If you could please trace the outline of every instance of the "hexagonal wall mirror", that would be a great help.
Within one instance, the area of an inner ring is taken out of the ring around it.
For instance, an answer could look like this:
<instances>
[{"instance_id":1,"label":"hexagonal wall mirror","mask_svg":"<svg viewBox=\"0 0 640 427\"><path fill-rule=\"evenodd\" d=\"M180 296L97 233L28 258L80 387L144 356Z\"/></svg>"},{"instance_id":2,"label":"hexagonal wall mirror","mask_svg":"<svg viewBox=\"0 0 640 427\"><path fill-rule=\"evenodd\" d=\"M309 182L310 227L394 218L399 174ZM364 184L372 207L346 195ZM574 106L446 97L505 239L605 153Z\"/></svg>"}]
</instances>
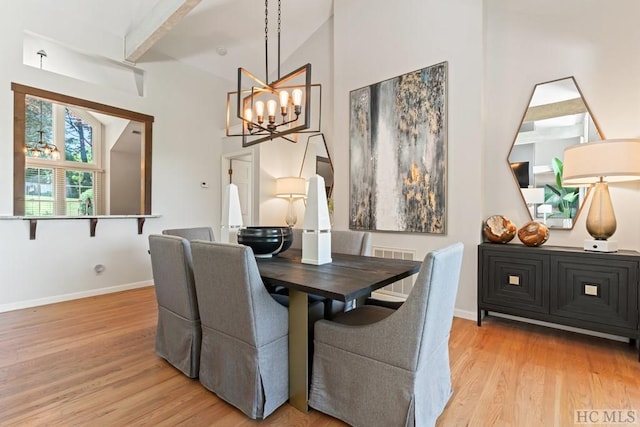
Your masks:
<instances>
[{"instance_id":1,"label":"hexagonal wall mirror","mask_svg":"<svg viewBox=\"0 0 640 427\"><path fill-rule=\"evenodd\" d=\"M526 207L532 220L543 222L549 227L558 229L572 229L581 210L587 195L587 188L564 187L561 180L564 149L570 146L604 138L574 78L568 77L562 79L536 84L508 156L507 160Z\"/></svg>"}]
</instances>

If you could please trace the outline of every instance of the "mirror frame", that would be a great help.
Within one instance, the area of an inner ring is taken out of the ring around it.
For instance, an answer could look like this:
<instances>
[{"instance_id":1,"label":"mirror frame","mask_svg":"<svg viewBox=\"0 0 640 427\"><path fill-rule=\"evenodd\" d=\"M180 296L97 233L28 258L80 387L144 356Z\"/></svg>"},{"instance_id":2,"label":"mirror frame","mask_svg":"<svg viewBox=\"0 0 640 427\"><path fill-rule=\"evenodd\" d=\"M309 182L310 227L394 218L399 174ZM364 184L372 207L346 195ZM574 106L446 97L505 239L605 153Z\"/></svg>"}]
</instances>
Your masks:
<instances>
[{"instance_id":1,"label":"mirror frame","mask_svg":"<svg viewBox=\"0 0 640 427\"><path fill-rule=\"evenodd\" d=\"M335 171L331 156L329 151L324 133L318 133L308 137L307 140L298 176L301 177L303 172L307 156L309 146L311 138L321 136L327 156L326 158L331 169L333 177L332 182L327 195L327 198L331 198L332 196L335 179ZM315 165L316 174L317 172L317 163L318 155L313 163Z\"/></svg>"},{"instance_id":2,"label":"mirror frame","mask_svg":"<svg viewBox=\"0 0 640 427\"><path fill-rule=\"evenodd\" d=\"M518 190L519 195L531 221L537 220L532 216L525 199L515 173L511 167L512 162L510 160L511 155L521 129L524 122L529 113L530 105L537 88L543 85L570 79L573 83L590 117L597 132L603 141L605 137L586 100L583 93L573 75L535 84L528 98L528 102L520 121L506 157L507 164L509 167L509 171ZM578 209L575 216L572 219L571 227L549 226L549 228L559 230L572 230L584 208L585 202L588 199L591 187L587 187L583 200Z\"/></svg>"},{"instance_id":3,"label":"mirror frame","mask_svg":"<svg viewBox=\"0 0 640 427\"><path fill-rule=\"evenodd\" d=\"M12 82L11 87L14 93L14 119L13 123L14 139L13 209L13 216L25 216L25 157L24 148L25 144L26 96L32 96L63 104L71 105L97 112L125 119L143 123L144 146L141 164L141 186L140 211L142 215L151 215L152 161L152 127L154 120L153 116L78 98L16 83Z\"/></svg>"}]
</instances>

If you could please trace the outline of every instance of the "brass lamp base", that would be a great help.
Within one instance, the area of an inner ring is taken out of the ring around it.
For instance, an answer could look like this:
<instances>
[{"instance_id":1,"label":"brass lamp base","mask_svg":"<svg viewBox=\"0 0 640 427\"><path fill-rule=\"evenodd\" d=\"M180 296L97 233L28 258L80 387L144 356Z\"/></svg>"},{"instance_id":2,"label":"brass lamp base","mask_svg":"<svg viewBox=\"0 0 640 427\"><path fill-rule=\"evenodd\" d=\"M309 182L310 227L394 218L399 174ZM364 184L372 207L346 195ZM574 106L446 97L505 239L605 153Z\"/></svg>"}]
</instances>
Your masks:
<instances>
[{"instance_id":1,"label":"brass lamp base","mask_svg":"<svg viewBox=\"0 0 640 427\"><path fill-rule=\"evenodd\" d=\"M594 239L586 239L584 243L584 249L588 251L601 252L618 252L618 246L617 241L607 240L615 233L617 225L615 216L608 188L608 184L602 180L594 184L592 202L588 214L586 222L587 230Z\"/></svg>"},{"instance_id":2,"label":"brass lamp base","mask_svg":"<svg viewBox=\"0 0 640 427\"><path fill-rule=\"evenodd\" d=\"M592 202L588 214L586 223L587 230L592 237L597 240L607 240L615 233L617 225L615 216L611 200L607 182L601 181L594 184Z\"/></svg>"}]
</instances>

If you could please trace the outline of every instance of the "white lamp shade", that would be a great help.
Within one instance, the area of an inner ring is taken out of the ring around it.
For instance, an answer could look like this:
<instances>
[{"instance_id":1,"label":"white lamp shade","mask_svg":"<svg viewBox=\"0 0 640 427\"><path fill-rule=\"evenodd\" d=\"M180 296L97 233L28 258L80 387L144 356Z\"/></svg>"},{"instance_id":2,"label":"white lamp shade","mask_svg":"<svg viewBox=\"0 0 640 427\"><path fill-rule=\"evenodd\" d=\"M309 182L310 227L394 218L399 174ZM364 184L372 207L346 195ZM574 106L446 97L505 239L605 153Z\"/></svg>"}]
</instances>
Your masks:
<instances>
[{"instance_id":1,"label":"white lamp shade","mask_svg":"<svg viewBox=\"0 0 640 427\"><path fill-rule=\"evenodd\" d=\"M544 203L544 188L520 188L524 199L527 204L537 204Z\"/></svg>"},{"instance_id":2,"label":"white lamp shade","mask_svg":"<svg viewBox=\"0 0 640 427\"><path fill-rule=\"evenodd\" d=\"M288 197L298 198L302 198L306 195L305 188L305 179L300 177L282 177L276 179L276 196L290 198Z\"/></svg>"},{"instance_id":3,"label":"white lamp shade","mask_svg":"<svg viewBox=\"0 0 640 427\"><path fill-rule=\"evenodd\" d=\"M225 188L223 198L222 223L222 227L241 227L243 224L241 208L237 185L230 183Z\"/></svg>"},{"instance_id":4,"label":"white lamp shade","mask_svg":"<svg viewBox=\"0 0 640 427\"><path fill-rule=\"evenodd\" d=\"M324 179L318 175L314 175L309 180L309 185L307 199L307 204L304 218L303 227L304 230L330 230L331 227Z\"/></svg>"},{"instance_id":5,"label":"white lamp shade","mask_svg":"<svg viewBox=\"0 0 640 427\"><path fill-rule=\"evenodd\" d=\"M606 182L620 182L640 179L640 139L617 139L611 140L592 142L581 144L567 148L564 152L563 181L563 186L586 186L599 181L601 177Z\"/></svg>"}]
</instances>

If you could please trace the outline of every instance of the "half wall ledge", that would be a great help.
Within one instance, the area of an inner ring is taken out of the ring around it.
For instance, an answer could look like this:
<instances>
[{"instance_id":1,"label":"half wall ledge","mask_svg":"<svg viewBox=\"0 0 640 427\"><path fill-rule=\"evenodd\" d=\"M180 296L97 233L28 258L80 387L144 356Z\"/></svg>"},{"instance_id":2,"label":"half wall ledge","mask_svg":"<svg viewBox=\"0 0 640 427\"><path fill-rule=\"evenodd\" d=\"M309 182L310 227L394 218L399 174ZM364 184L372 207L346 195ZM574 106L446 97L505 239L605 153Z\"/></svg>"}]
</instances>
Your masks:
<instances>
[{"instance_id":1,"label":"half wall ledge","mask_svg":"<svg viewBox=\"0 0 640 427\"><path fill-rule=\"evenodd\" d=\"M124 219L131 218L136 219L138 234L142 234L145 221L148 218L159 218L161 214L154 214L150 215L109 215L87 216L5 216L0 216L0 220L22 220L29 221L29 234L30 240L35 240L38 221L45 220L89 220L89 232L91 237L95 237L97 225L99 220L120 219Z\"/></svg>"}]
</instances>

